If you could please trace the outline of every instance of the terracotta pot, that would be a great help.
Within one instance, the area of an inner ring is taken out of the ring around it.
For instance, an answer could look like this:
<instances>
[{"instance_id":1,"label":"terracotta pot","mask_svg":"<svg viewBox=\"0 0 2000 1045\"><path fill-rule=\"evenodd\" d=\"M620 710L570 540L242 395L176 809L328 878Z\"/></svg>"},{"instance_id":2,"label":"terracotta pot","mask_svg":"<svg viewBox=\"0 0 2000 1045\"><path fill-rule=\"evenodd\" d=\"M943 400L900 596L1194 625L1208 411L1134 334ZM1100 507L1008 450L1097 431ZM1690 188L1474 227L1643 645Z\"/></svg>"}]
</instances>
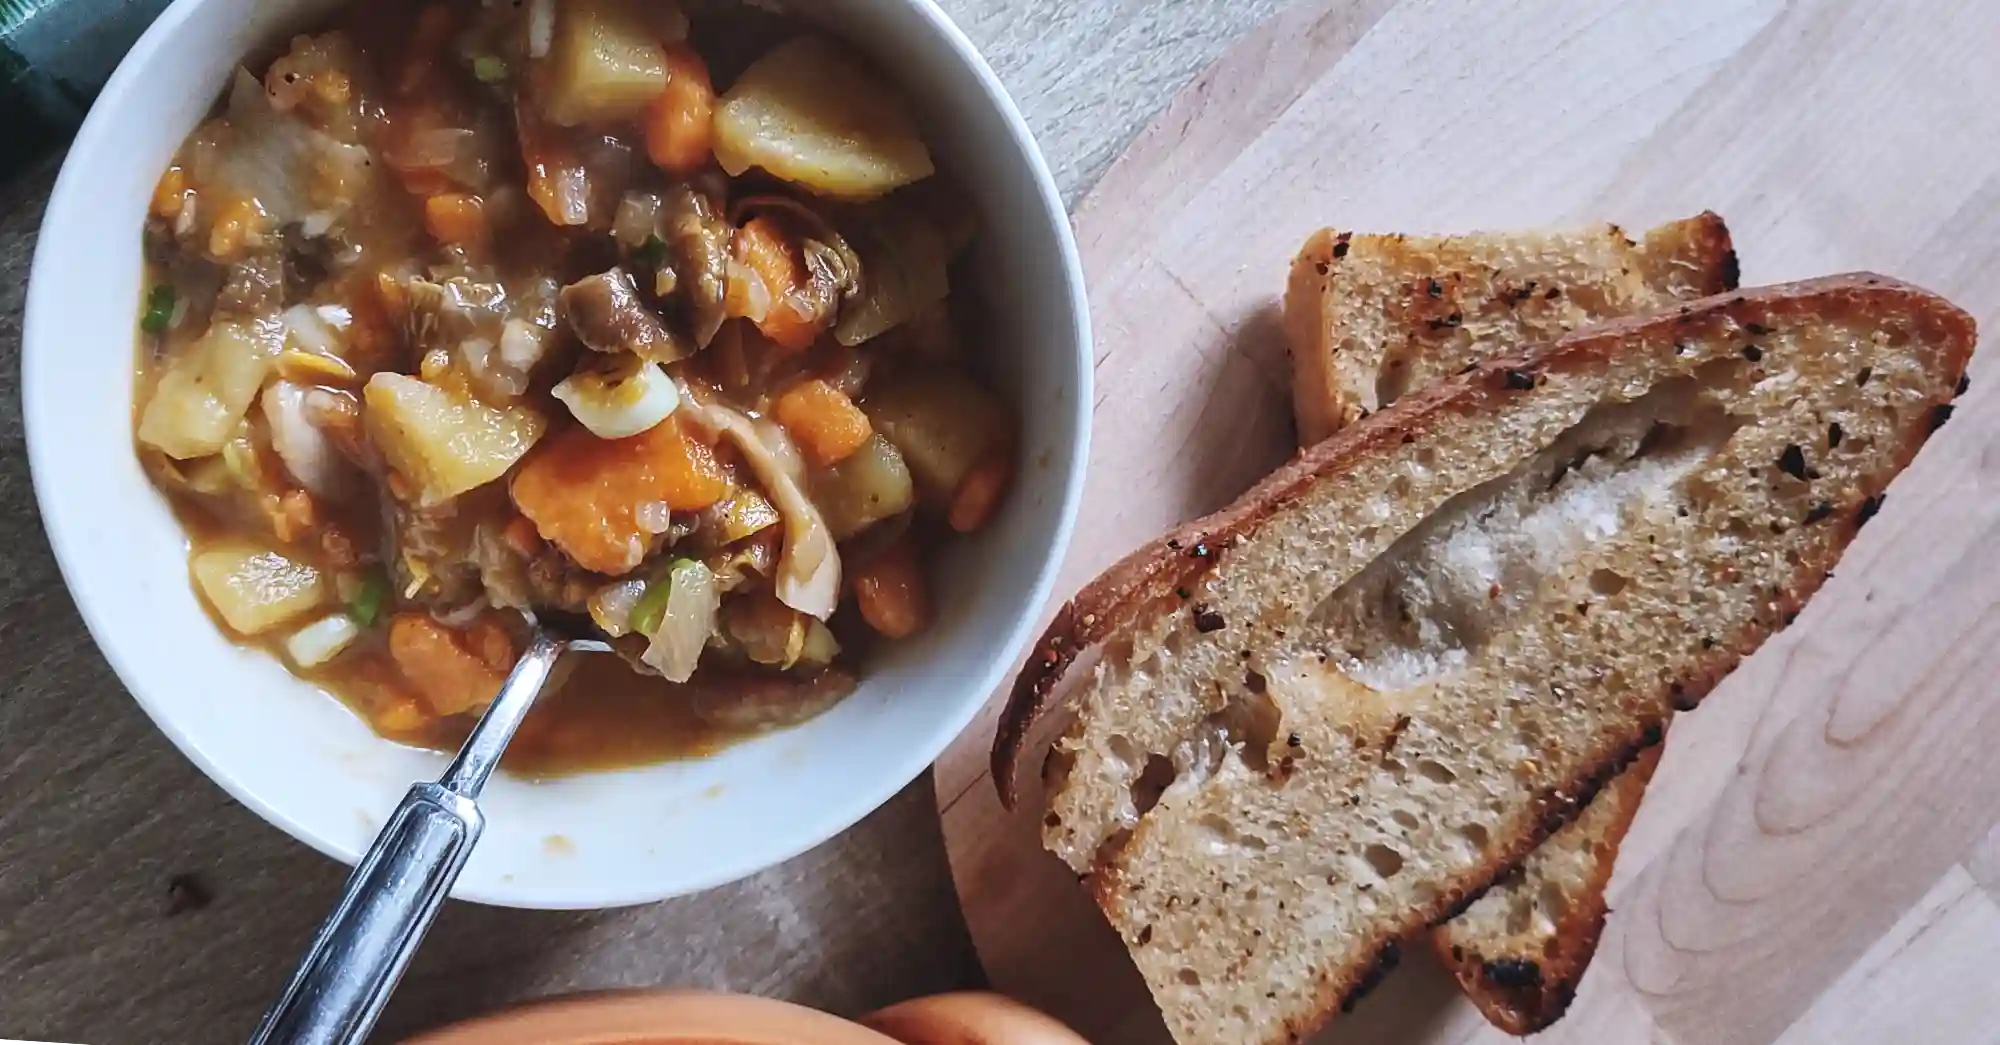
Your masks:
<instances>
[{"instance_id":1,"label":"terracotta pot","mask_svg":"<svg viewBox=\"0 0 2000 1045\"><path fill-rule=\"evenodd\" d=\"M1088 1045L1082 1038L1049 1016L997 994L970 992L940 995L904 1002L853 1022L795 1004L752 996L681 990L611 992L543 1002L454 1025L407 1041L404 1045Z\"/></svg>"}]
</instances>

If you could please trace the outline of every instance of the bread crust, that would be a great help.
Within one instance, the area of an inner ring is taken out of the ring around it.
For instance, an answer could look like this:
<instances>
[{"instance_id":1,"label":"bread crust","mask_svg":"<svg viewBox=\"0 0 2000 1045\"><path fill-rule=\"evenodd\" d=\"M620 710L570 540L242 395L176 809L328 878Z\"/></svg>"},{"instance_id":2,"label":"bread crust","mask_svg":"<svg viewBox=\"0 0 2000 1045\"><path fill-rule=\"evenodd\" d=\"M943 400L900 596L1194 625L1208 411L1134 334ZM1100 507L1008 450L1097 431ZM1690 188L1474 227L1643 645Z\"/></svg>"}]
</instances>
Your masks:
<instances>
[{"instance_id":1,"label":"bread crust","mask_svg":"<svg viewBox=\"0 0 2000 1045\"><path fill-rule=\"evenodd\" d=\"M1716 320L1750 324L1779 312L1809 309L1827 315L1868 313L1873 305L1926 315L1947 341L1947 369L1962 373L1976 340L1973 318L1935 294L1883 275L1859 272L1707 297L1663 312L1607 322L1512 357L1494 359L1412 394L1294 457L1225 509L1180 526L1127 555L1068 601L1035 644L1012 688L990 753L994 780L1004 805L1011 810L1018 799L1018 761L1031 728L1050 711L1056 688L1078 654L1126 627L1145 609L1208 572L1234 541L1295 501L1321 477L1345 470L1367 455L1429 430L1444 416L1499 411L1518 394L1521 375L1580 370L1607 362L1623 339L1652 329L1697 328ZM1757 634L1712 651L1712 678L1684 681L1685 706L1764 640ZM1796 588L1780 595L1795 611L1822 581L1823 565L1802 564ZM1837 552L1851 539L1862 504L1834 506L1843 530L1832 546ZM1930 432L1911 431L1897 449L1897 472L1911 460Z\"/></svg>"},{"instance_id":2,"label":"bread crust","mask_svg":"<svg viewBox=\"0 0 2000 1045\"><path fill-rule=\"evenodd\" d=\"M1546 938L1556 946L1553 952L1538 950L1530 954L1483 952L1455 942L1448 922L1431 931L1431 945L1441 961L1454 975L1466 995L1497 1028L1521 1037L1550 1026L1564 1013L1595 952L1610 910L1604 896L1613 870L1616 853L1638 810L1641 798L1659 762L1664 746L1656 744L1646 749L1590 803L1611 802L1611 818L1594 832L1601 840L1598 858L1590 862L1591 875Z\"/></svg>"}]
</instances>

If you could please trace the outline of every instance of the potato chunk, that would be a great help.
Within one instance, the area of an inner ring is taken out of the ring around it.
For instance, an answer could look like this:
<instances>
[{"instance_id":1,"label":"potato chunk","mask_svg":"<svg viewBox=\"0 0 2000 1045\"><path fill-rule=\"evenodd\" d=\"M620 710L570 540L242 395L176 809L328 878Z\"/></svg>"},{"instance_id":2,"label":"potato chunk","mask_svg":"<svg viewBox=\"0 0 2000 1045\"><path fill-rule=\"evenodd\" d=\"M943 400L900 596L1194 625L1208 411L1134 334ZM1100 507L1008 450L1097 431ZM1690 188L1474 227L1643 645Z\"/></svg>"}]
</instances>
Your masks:
<instances>
[{"instance_id":1,"label":"potato chunk","mask_svg":"<svg viewBox=\"0 0 2000 1045\"><path fill-rule=\"evenodd\" d=\"M782 44L753 63L724 97L715 115L715 154L721 166L733 176L755 167L827 198L869 200L935 173L931 157L905 104L892 88L839 46L823 38L807 36Z\"/></svg>"},{"instance_id":2,"label":"potato chunk","mask_svg":"<svg viewBox=\"0 0 2000 1045\"><path fill-rule=\"evenodd\" d=\"M627 0L572 0L562 6L550 53L543 108L550 121L564 125L628 121L643 117L668 86L667 56L657 34Z\"/></svg>"},{"instance_id":3,"label":"potato chunk","mask_svg":"<svg viewBox=\"0 0 2000 1045\"><path fill-rule=\"evenodd\" d=\"M191 558L190 569L203 595L231 630L245 636L259 635L322 605L329 593L317 569L254 542L229 539L199 551Z\"/></svg>"},{"instance_id":4,"label":"potato chunk","mask_svg":"<svg viewBox=\"0 0 2000 1045\"><path fill-rule=\"evenodd\" d=\"M500 409L406 375L377 373L365 387L365 421L371 438L394 468L420 489L419 505L428 508L500 477L536 443L546 427L541 415L523 406Z\"/></svg>"},{"instance_id":5,"label":"potato chunk","mask_svg":"<svg viewBox=\"0 0 2000 1045\"><path fill-rule=\"evenodd\" d=\"M138 439L180 461L219 453L247 412L283 344L283 327L274 319L219 318L206 333L180 350L163 372L143 410L138 430Z\"/></svg>"},{"instance_id":6,"label":"potato chunk","mask_svg":"<svg viewBox=\"0 0 2000 1045\"><path fill-rule=\"evenodd\" d=\"M966 477L990 454L1004 448L1012 437L1012 422L1005 407L995 397L960 373L942 369L905 375L871 392L864 406L874 426L902 454L919 494L932 508L947 509Z\"/></svg>"},{"instance_id":7,"label":"potato chunk","mask_svg":"<svg viewBox=\"0 0 2000 1045\"><path fill-rule=\"evenodd\" d=\"M835 539L845 541L873 524L910 510L916 501L911 473L898 449L880 434L869 437L859 450L832 467L815 471L811 477L811 493Z\"/></svg>"}]
</instances>

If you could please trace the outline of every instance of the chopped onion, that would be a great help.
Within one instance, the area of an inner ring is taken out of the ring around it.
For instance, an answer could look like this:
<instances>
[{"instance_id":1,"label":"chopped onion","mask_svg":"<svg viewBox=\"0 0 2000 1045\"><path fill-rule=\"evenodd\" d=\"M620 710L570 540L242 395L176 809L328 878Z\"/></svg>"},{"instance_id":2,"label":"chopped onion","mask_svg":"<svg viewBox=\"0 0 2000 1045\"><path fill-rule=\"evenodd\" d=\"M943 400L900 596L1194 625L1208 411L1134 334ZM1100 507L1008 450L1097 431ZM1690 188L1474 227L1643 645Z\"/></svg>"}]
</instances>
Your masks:
<instances>
[{"instance_id":1,"label":"chopped onion","mask_svg":"<svg viewBox=\"0 0 2000 1045\"><path fill-rule=\"evenodd\" d=\"M289 473L312 494L327 500L342 500L353 488L354 475L347 462L324 433L312 421L307 408L308 388L285 380L271 382L262 394L261 405L270 429L272 445Z\"/></svg>"},{"instance_id":2,"label":"chopped onion","mask_svg":"<svg viewBox=\"0 0 2000 1045\"><path fill-rule=\"evenodd\" d=\"M651 237L660 234L660 215L665 203L657 192L626 192L621 199L613 219L612 235L621 246L636 251Z\"/></svg>"},{"instance_id":3,"label":"chopped onion","mask_svg":"<svg viewBox=\"0 0 2000 1045\"><path fill-rule=\"evenodd\" d=\"M541 58L547 55L552 46L555 18L555 0L530 0L527 20L528 34L528 53L531 58Z\"/></svg>"},{"instance_id":4,"label":"chopped onion","mask_svg":"<svg viewBox=\"0 0 2000 1045\"><path fill-rule=\"evenodd\" d=\"M305 237L314 239L324 237L331 229L337 217L331 210L317 210L306 215L300 222L300 231Z\"/></svg>"},{"instance_id":5,"label":"chopped onion","mask_svg":"<svg viewBox=\"0 0 2000 1045\"><path fill-rule=\"evenodd\" d=\"M587 599L587 609L594 623L607 637L618 638L632 632L629 623L632 613L646 589L645 579L638 577L630 577L599 589Z\"/></svg>"},{"instance_id":6,"label":"chopped onion","mask_svg":"<svg viewBox=\"0 0 2000 1045\"><path fill-rule=\"evenodd\" d=\"M620 439L648 431L666 419L678 407L680 399L676 384L658 365L624 353L606 369L580 369L554 387L551 394L566 404L576 419L601 439Z\"/></svg>"},{"instance_id":7,"label":"chopped onion","mask_svg":"<svg viewBox=\"0 0 2000 1045\"><path fill-rule=\"evenodd\" d=\"M345 305L337 304L318 305L314 310L320 319L333 330L340 332L344 332L351 326L353 318L351 312Z\"/></svg>"},{"instance_id":8,"label":"chopped onion","mask_svg":"<svg viewBox=\"0 0 2000 1045\"><path fill-rule=\"evenodd\" d=\"M470 128L448 127L418 129L384 153L384 158L396 167L405 169L442 168L454 162L475 134Z\"/></svg>"},{"instance_id":9,"label":"chopped onion","mask_svg":"<svg viewBox=\"0 0 2000 1045\"><path fill-rule=\"evenodd\" d=\"M286 324L288 334L297 348L322 355L339 356L342 345L338 334L315 308L300 303L285 309L281 317Z\"/></svg>"},{"instance_id":10,"label":"chopped onion","mask_svg":"<svg viewBox=\"0 0 2000 1045\"><path fill-rule=\"evenodd\" d=\"M672 526L672 509L665 501L642 501L634 507L634 518L639 527L649 533L657 535L668 532Z\"/></svg>"},{"instance_id":11,"label":"chopped onion","mask_svg":"<svg viewBox=\"0 0 2000 1045\"><path fill-rule=\"evenodd\" d=\"M298 667L311 668L323 665L338 655L361 634L361 628L356 621L345 613L334 613L303 627L287 638L284 645L287 654Z\"/></svg>"},{"instance_id":12,"label":"chopped onion","mask_svg":"<svg viewBox=\"0 0 2000 1045\"><path fill-rule=\"evenodd\" d=\"M484 595L474 598L463 605L447 611L431 613L432 618L441 624L454 629L462 629L473 623L490 606L487 599Z\"/></svg>"},{"instance_id":13,"label":"chopped onion","mask_svg":"<svg viewBox=\"0 0 2000 1045\"><path fill-rule=\"evenodd\" d=\"M692 675L719 617L720 599L711 571L699 562L683 559L674 563L667 577L655 582L669 584L665 611L641 659L671 682L686 682Z\"/></svg>"}]
</instances>

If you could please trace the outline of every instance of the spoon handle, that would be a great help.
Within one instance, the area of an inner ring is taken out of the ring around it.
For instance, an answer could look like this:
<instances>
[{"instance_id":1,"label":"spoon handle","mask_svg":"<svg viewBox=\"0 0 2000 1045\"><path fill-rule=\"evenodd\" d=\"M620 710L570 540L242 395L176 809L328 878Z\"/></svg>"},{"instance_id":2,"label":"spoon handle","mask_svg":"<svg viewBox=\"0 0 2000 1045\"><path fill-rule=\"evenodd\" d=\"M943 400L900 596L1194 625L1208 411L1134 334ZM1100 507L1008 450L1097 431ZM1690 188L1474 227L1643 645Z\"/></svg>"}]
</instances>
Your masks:
<instances>
[{"instance_id":1,"label":"spoon handle","mask_svg":"<svg viewBox=\"0 0 2000 1045\"><path fill-rule=\"evenodd\" d=\"M366 1038L472 851L484 825L476 799L505 746L549 675L566 644L539 631L439 782L414 784L354 869L335 908L319 930L289 985L249 1040L251 1045L357 1045Z\"/></svg>"}]
</instances>

